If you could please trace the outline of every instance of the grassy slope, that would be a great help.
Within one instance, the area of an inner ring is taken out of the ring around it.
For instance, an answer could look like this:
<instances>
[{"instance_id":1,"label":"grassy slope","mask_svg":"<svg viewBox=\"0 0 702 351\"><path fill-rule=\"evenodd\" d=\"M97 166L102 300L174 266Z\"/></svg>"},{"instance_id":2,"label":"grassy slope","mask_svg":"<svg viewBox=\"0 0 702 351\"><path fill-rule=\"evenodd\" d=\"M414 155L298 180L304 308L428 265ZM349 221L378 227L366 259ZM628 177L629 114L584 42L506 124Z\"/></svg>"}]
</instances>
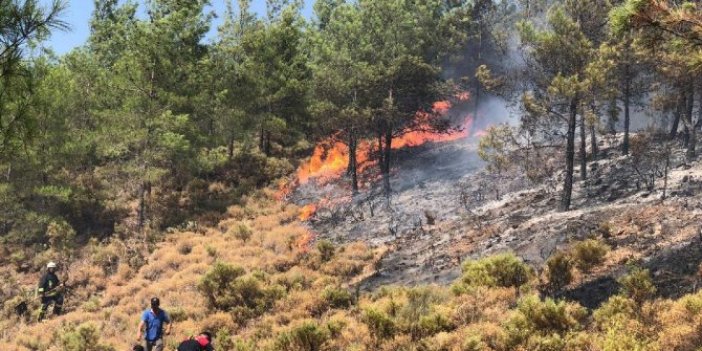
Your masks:
<instances>
[{"instance_id":1,"label":"grassy slope","mask_svg":"<svg viewBox=\"0 0 702 351\"><path fill-rule=\"evenodd\" d=\"M636 301L625 293L612 298L596 311L588 311L576 304L538 299L538 287L546 281L532 273L522 286L500 286L488 277L497 274L509 280L514 267L497 264L495 271L470 270L456 284L460 289L432 286L414 287L384 287L371 294L355 295L354 283L373 273L384 250L380 248L372 249L359 242L338 248L330 261L324 263L320 252L309 242L315 235L297 221L299 210L296 206L281 204L265 195L249 200L245 207L233 206L218 227L169 234L148 257L147 262L137 270L130 269L130 245L113 243L91 247L72 265L73 279L79 286L69 300L73 311L40 324L27 324L11 316L5 305L2 342L12 350L123 350L132 344L139 315L151 295L158 295L176 321L174 335L167 340L170 345L203 328L218 331L220 350L514 350L698 350L702 342L702 294L687 295L678 300L659 299ZM200 281L217 261L242 267L258 279L262 288L279 289L282 293L273 305L252 316L237 310L220 311L210 308L198 287ZM105 347L82 348L82 339L93 336ZM605 266L618 259L619 253L612 250L604 260ZM240 240L242 228L250 228L252 235L247 241ZM645 290L645 278L632 284L633 289ZM642 206L640 215L651 217L651 207Z\"/></svg>"}]
</instances>

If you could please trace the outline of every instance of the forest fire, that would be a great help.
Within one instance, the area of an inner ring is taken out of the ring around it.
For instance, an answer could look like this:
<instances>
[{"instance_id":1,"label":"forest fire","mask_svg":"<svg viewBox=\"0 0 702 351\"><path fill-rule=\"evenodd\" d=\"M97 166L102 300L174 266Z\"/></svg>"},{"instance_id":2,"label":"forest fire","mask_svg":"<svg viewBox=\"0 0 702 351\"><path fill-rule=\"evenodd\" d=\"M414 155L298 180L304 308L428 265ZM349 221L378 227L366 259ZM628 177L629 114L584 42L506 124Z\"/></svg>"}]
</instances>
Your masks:
<instances>
[{"instance_id":1,"label":"forest fire","mask_svg":"<svg viewBox=\"0 0 702 351\"><path fill-rule=\"evenodd\" d=\"M339 141L339 134L321 142L316 146L310 159L299 166L294 180L280 184L278 195L280 199L286 198L297 186L305 184L314 179L317 184L324 184L339 178L347 171L349 163L349 148L346 143ZM466 115L461 125L444 131L437 131L432 125L433 119L436 115L443 116L447 115L453 106L451 101L436 101L432 107L433 113L418 112L412 127L392 140L392 149L396 150L408 147L416 147L431 142L437 143L453 141L468 137L481 135L483 131L473 131L473 115ZM376 140L359 140L356 154L357 170L358 174L364 174L368 168L377 165L377 161L373 156L379 148ZM316 203L309 203L301 208L298 217L299 221L308 221L314 216L319 208L327 208L330 203L324 204L330 199L322 199ZM455 95L457 101L466 101L470 97L466 91Z\"/></svg>"},{"instance_id":2,"label":"forest fire","mask_svg":"<svg viewBox=\"0 0 702 351\"><path fill-rule=\"evenodd\" d=\"M317 206L314 204L308 204L301 208L300 213L298 217L300 221L305 221L309 219L313 216L317 209Z\"/></svg>"},{"instance_id":3,"label":"forest fire","mask_svg":"<svg viewBox=\"0 0 702 351\"><path fill-rule=\"evenodd\" d=\"M349 147L342 142L331 139L317 145L310 160L302 164L297 171L297 181L301 184L305 184L312 178L321 184L338 178L346 171L349 161ZM441 133L432 131L429 121L420 121L427 118L426 114L418 113L418 127L395 138L392 143L392 149L398 149L419 146L429 142L448 142L479 134L482 131L472 131L473 118L470 114L466 116L463 123L458 130L450 131ZM371 156L377 146L367 140L359 141L357 152L358 173L362 173L366 169L375 164ZM433 111L445 116L452 107L451 101L439 101L433 104ZM457 96L460 101L468 98L468 93L462 93Z\"/></svg>"}]
</instances>

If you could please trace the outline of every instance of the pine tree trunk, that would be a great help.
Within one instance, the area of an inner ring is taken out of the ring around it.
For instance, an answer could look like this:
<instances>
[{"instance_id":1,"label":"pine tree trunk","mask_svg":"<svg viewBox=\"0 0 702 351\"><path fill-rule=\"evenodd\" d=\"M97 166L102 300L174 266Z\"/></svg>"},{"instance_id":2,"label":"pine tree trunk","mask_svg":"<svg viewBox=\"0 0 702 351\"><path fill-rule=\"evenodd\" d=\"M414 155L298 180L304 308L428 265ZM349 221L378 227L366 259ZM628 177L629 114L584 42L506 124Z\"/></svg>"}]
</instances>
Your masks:
<instances>
[{"instance_id":1,"label":"pine tree trunk","mask_svg":"<svg viewBox=\"0 0 702 351\"><path fill-rule=\"evenodd\" d=\"M593 160L597 159L598 153L597 141L596 134L596 129L594 125L590 125L591 148L592 158Z\"/></svg>"},{"instance_id":2,"label":"pine tree trunk","mask_svg":"<svg viewBox=\"0 0 702 351\"><path fill-rule=\"evenodd\" d=\"M148 186L147 181L143 181L140 188L139 201L139 205L138 220L137 224L139 229L142 230L144 227L146 219L146 197Z\"/></svg>"},{"instance_id":3,"label":"pine tree trunk","mask_svg":"<svg viewBox=\"0 0 702 351\"><path fill-rule=\"evenodd\" d=\"M474 112L473 119L477 119L480 105L481 93L481 84L479 79L475 79L475 85L474 108ZM482 13L479 20L478 47L477 57L478 61L478 65L482 64L483 40L483 26Z\"/></svg>"},{"instance_id":4,"label":"pine tree trunk","mask_svg":"<svg viewBox=\"0 0 702 351\"><path fill-rule=\"evenodd\" d=\"M561 208L564 212L570 210L572 195L573 181L575 150L575 139L577 120L577 114L578 98L576 97L571 101L569 113L566 152L566 173L564 179L564 184L561 202Z\"/></svg>"},{"instance_id":5,"label":"pine tree trunk","mask_svg":"<svg viewBox=\"0 0 702 351\"><path fill-rule=\"evenodd\" d=\"M271 132L267 131L265 132L264 145L264 153L266 156L270 156L271 154Z\"/></svg>"},{"instance_id":6,"label":"pine tree trunk","mask_svg":"<svg viewBox=\"0 0 702 351\"><path fill-rule=\"evenodd\" d=\"M357 160L357 140L355 132L352 128L349 132L349 161L348 170L351 177L351 183L353 196L354 195L358 194L359 189L358 186L357 167L358 169Z\"/></svg>"},{"instance_id":7,"label":"pine tree trunk","mask_svg":"<svg viewBox=\"0 0 702 351\"><path fill-rule=\"evenodd\" d=\"M696 154L696 150L697 132L692 118L693 114L694 104L694 83L689 83L687 87L687 98L685 107L685 111L683 115L684 120L683 121L685 125L686 129L686 146L687 148L686 157L690 160L694 159Z\"/></svg>"},{"instance_id":8,"label":"pine tree trunk","mask_svg":"<svg viewBox=\"0 0 702 351\"><path fill-rule=\"evenodd\" d=\"M608 133L611 134L616 134L617 111L617 100L613 98L610 102L610 107L608 117L607 125Z\"/></svg>"},{"instance_id":9,"label":"pine tree trunk","mask_svg":"<svg viewBox=\"0 0 702 351\"><path fill-rule=\"evenodd\" d=\"M580 168L581 180L587 180L587 162L586 141L586 137L585 118L583 113L580 119Z\"/></svg>"},{"instance_id":10,"label":"pine tree trunk","mask_svg":"<svg viewBox=\"0 0 702 351\"><path fill-rule=\"evenodd\" d=\"M378 132L377 140L378 146L378 153L377 151L378 163L381 167L381 171L382 173L382 168L384 164L384 155L383 148L384 150L383 143L383 136L382 132Z\"/></svg>"},{"instance_id":11,"label":"pine tree trunk","mask_svg":"<svg viewBox=\"0 0 702 351\"><path fill-rule=\"evenodd\" d=\"M625 73L625 84L623 100L624 108L624 138L622 146L622 151L624 155L629 155L630 140L629 142L630 130L630 115L631 93L631 82L629 70L629 66L626 64Z\"/></svg>"},{"instance_id":12,"label":"pine tree trunk","mask_svg":"<svg viewBox=\"0 0 702 351\"><path fill-rule=\"evenodd\" d=\"M674 113L674 117L673 122L670 133L670 138L673 139L677 137L681 116L683 112L683 106L685 102L685 98L682 92L678 98L678 102Z\"/></svg>"},{"instance_id":13,"label":"pine tree trunk","mask_svg":"<svg viewBox=\"0 0 702 351\"><path fill-rule=\"evenodd\" d=\"M383 175L383 183L386 196L389 197L391 192L390 179L390 172L392 145L392 128L388 127L385 133L385 142L383 162L384 166L382 171Z\"/></svg>"},{"instance_id":14,"label":"pine tree trunk","mask_svg":"<svg viewBox=\"0 0 702 351\"><path fill-rule=\"evenodd\" d=\"M228 160L232 160L233 159L234 147L234 138L232 137L230 137L228 143L227 150Z\"/></svg>"},{"instance_id":15,"label":"pine tree trunk","mask_svg":"<svg viewBox=\"0 0 702 351\"><path fill-rule=\"evenodd\" d=\"M696 128L690 128L689 136L689 140L686 153L686 157L690 160L694 160L696 155L697 132Z\"/></svg>"}]
</instances>

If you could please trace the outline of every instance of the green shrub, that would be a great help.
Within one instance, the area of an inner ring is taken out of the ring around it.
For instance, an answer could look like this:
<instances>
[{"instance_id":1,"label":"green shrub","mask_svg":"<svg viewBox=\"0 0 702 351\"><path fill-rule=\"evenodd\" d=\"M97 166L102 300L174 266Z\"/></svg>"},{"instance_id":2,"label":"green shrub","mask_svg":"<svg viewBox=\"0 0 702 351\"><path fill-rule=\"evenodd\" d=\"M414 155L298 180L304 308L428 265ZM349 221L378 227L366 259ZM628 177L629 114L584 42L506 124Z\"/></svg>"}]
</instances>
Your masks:
<instances>
[{"instance_id":1,"label":"green shrub","mask_svg":"<svg viewBox=\"0 0 702 351\"><path fill-rule=\"evenodd\" d=\"M468 261L464 263L462 269L463 273L458 284L454 288L454 292L461 293L471 286L502 287L519 287L527 283L533 275L533 270L522 261L511 253L492 256L474 261Z\"/></svg>"},{"instance_id":2,"label":"green shrub","mask_svg":"<svg viewBox=\"0 0 702 351\"><path fill-rule=\"evenodd\" d=\"M448 299L448 294L444 293L441 289L430 287L417 287L406 290L406 294L407 302L398 309L397 316L397 322L398 328L410 334L413 340L418 340L423 337L435 334L441 331L445 331L453 329L453 325L448 318L436 311L436 306L444 302Z\"/></svg>"},{"instance_id":3,"label":"green shrub","mask_svg":"<svg viewBox=\"0 0 702 351\"><path fill-rule=\"evenodd\" d=\"M598 225L597 232L599 234L604 238L610 238L614 233L615 228L613 224L609 222L605 221L606 222L602 222Z\"/></svg>"},{"instance_id":4,"label":"green shrub","mask_svg":"<svg viewBox=\"0 0 702 351\"><path fill-rule=\"evenodd\" d=\"M554 292L558 291L570 284L573 278L572 272L573 264L572 258L568 255L562 252L558 252L551 256L546 262L546 275L548 282L548 289Z\"/></svg>"},{"instance_id":5,"label":"green shrub","mask_svg":"<svg viewBox=\"0 0 702 351\"><path fill-rule=\"evenodd\" d=\"M322 262L326 262L330 261L333 257L335 253L335 246L328 240L319 240L321 241L317 242L316 247L320 255Z\"/></svg>"},{"instance_id":6,"label":"green shrub","mask_svg":"<svg viewBox=\"0 0 702 351\"><path fill-rule=\"evenodd\" d=\"M230 289L236 280L245 274L244 268L234 266L219 262L217 262L202 278L198 286L200 290L205 296L210 306L218 309L227 310L237 305L237 301L236 296L232 296Z\"/></svg>"},{"instance_id":7,"label":"green shrub","mask_svg":"<svg viewBox=\"0 0 702 351\"><path fill-rule=\"evenodd\" d=\"M180 306L176 306L178 307L171 307L168 312L169 316L172 321L172 322L177 323L184 321L188 319L188 315L184 308Z\"/></svg>"},{"instance_id":8,"label":"green shrub","mask_svg":"<svg viewBox=\"0 0 702 351\"><path fill-rule=\"evenodd\" d=\"M102 344L99 343L100 335L97 327L90 323L84 323L74 327L70 327L62 331L59 337L61 346L63 351L115 351L115 348L111 346Z\"/></svg>"},{"instance_id":9,"label":"green shrub","mask_svg":"<svg viewBox=\"0 0 702 351\"><path fill-rule=\"evenodd\" d=\"M347 323L345 321L341 320L332 320L328 322L327 321L326 327L329 332L330 336L330 337L335 338L339 337L341 334L342 330L346 327Z\"/></svg>"},{"instance_id":10,"label":"green shrub","mask_svg":"<svg viewBox=\"0 0 702 351\"><path fill-rule=\"evenodd\" d=\"M216 248L212 246L208 245L205 248L206 252L209 257L216 258L218 254L217 248Z\"/></svg>"},{"instance_id":11,"label":"green shrub","mask_svg":"<svg viewBox=\"0 0 702 351\"><path fill-rule=\"evenodd\" d=\"M329 332L323 328L319 327L315 322L306 322L301 325L279 335L276 341L275 349L283 351L319 351L324 349L325 345L329 340Z\"/></svg>"},{"instance_id":12,"label":"green shrub","mask_svg":"<svg viewBox=\"0 0 702 351\"><path fill-rule=\"evenodd\" d=\"M649 271L635 266L629 273L618 280L618 281L621 286L622 292L636 303L640 305L646 300L654 297L656 290L655 286L653 284Z\"/></svg>"},{"instance_id":13,"label":"green shrub","mask_svg":"<svg viewBox=\"0 0 702 351\"><path fill-rule=\"evenodd\" d=\"M264 281L265 275L255 272L244 276L245 272L242 268L218 262L213 268L204 275L199 284L200 291L205 295L210 307L227 311L236 311L240 317L252 317L264 312L273 306L274 302L284 295L285 291L282 286L274 285L270 286Z\"/></svg>"},{"instance_id":14,"label":"green shrub","mask_svg":"<svg viewBox=\"0 0 702 351\"><path fill-rule=\"evenodd\" d=\"M240 223L230 231L234 237L244 242L247 242L251 237L253 233L251 229L246 224L242 223Z\"/></svg>"},{"instance_id":15,"label":"green shrub","mask_svg":"<svg viewBox=\"0 0 702 351\"><path fill-rule=\"evenodd\" d=\"M532 345L526 349L558 350L558 346L562 346L563 338L569 332L579 330L587 317L587 310L576 304L570 304L563 301L555 301L549 298L544 301L539 300L538 296L533 295L521 299L518 305L516 313L504 326L508 336L508 344L514 347ZM555 334L557 338L551 337ZM538 348L533 346L539 344Z\"/></svg>"},{"instance_id":16,"label":"green shrub","mask_svg":"<svg viewBox=\"0 0 702 351\"><path fill-rule=\"evenodd\" d=\"M578 242L572 247L572 257L577 268L581 271L586 273L591 271L596 266L603 262L606 255L610 249L606 244L598 240L593 239L589 239L584 241Z\"/></svg>"},{"instance_id":17,"label":"green shrub","mask_svg":"<svg viewBox=\"0 0 702 351\"><path fill-rule=\"evenodd\" d=\"M620 321L627 321L635 319L638 308L634 301L624 296L619 295L615 295L611 297L596 310L593 312L593 318L595 322L601 329L605 329L614 323Z\"/></svg>"},{"instance_id":18,"label":"green shrub","mask_svg":"<svg viewBox=\"0 0 702 351\"><path fill-rule=\"evenodd\" d=\"M49 240L51 247L60 252L64 252L71 249L75 246L75 240L76 232L71 225L64 220L56 220L49 223L47 227L46 234Z\"/></svg>"},{"instance_id":19,"label":"green shrub","mask_svg":"<svg viewBox=\"0 0 702 351\"><path fill-rule=\"evenodd\" d=\"M276 278L276 282L282 286L286 288L287 291L296 290L305 290L310 288L312 284L311 279L303 272L299 270L293 269L281 275Z\"/></svg>"},{"instance_id":20,"label":"green shrub","mask_svg":"<svg viewBox=\"0 0 702 351\"><path fill-rule=\"evenodd\" d=\"M322 292L322 299L332 308L340 308L344 309L349 307L353 304L353 299L351 293L347 289L332 287L334 286L327 286Z\"/></svg>"},{"instance_id":21,"label":"green shrub","mask_svg":"<svg viewBox=\"0 0 702 351\"><path fill-rule=\"evenodd\" d=\"M429 336L434 335L440 332L447 332L455 329L455 325L451 321L451 320L442 314L436 312L426 316L422 316L417 324L417 328L411 332L412 335L415 340Z\"/></svg>"},{"instance_id":22,"label":"green shrub","mask_svg":"<svg viewBox=\"0 0 702 351\"><path fill-rule=\"evenodd\" d=\"M488 350L488 346L483 342L481 337L477 335L473 335L466 338L462 344L460 351L479 351Z\"/></svg>"},{"instance_id":23,"label":"green shrub","mask_svg":"<svg viewBox=\"0 0 702 351\"><path fill-rule=\"evenodd\" d=\"M367 325L371 335L376 342L390 338L394 336L396 328L395 324L391 318L384 313L375 309L371 308L364 311L362 321Z\"/></svg>"},{"instance_id":24,"label":"green shrub","mask_svg":"<svg viewBox=\"0 0 702 351\"><path fill-rule=\"evenodd\" d=\"M231 350L235 349L234 342L231 335L230 331L223 329L221 329L216 332L215 338L217 348L223 350Z\"/></svg>"},{"instance_id":25,"label":"green shrub","mask_svg":"<svg viewBox=\"0 0 702 351\"><path fill-rule=\"evenodd\" d=\"M93 296L83 303L82 308L85 312L96 312L100 310L101 306L99 297L95 296Z\"/></svg>"},{"instance_id":26,"label":"green shrub","mask_svg":"<svg viewBox=\"0 0 702 351\"><path fill-rule=\"evenodd\" d=\"M603 331L604 336L599 342L599 350L606 351L646 351L661 350L651 341L644 337L639 333L633 332L628 329L629 322L625 320L616 320L609 324Z\"/></svg>"}]
</instances>

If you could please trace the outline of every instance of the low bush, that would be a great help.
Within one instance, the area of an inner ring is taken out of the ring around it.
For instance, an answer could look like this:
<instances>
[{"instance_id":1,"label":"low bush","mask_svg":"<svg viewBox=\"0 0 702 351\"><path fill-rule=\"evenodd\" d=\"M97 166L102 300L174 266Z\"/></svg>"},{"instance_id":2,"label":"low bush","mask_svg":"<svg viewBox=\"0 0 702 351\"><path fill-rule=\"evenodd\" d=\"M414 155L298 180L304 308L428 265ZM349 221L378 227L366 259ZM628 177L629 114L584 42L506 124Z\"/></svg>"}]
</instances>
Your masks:
<instances>
[{"instance_id":1,"label":"low bush","mask_svg":"<svg viewBox=\"0 0 702 351\"><path fill-rule=\"evenodd\" d=\"M580 330L587 317L587 310L579 305L562 301L555 301L549 298L542 302L537 295L531 295L520 300L515 314L505 325L509 345L514 348L521 346L529 346L525 349L552 350L561 350L564 344L564 337L570 332Z\"/></svg>"},{"instance_id":2,"label":"low bush","mask_svg":"<svg viewBox=\"0 0 702 351\"><path fill-rule=\"evenodd\" d=\"M329 340L329 331L313 322L308 321L298 326L293 328L289 331L281 333L277 338L275 345L275 350L286 351L318 351L325 350L325 346Z\"/></svg>"},{"instance_id":3,"label":"low bush","mask_svg":"<svg viewBox=\"0 0 702 351\"><path fill-rule=\"evenodd\" d=\"M284 294L284 288L278 285L268 286L263 280L263 274L256 272L246 275L243 268L237 267L222 263L216 263L214 267L204 275L199 284L199 289L205 296L210 306L216 309L228 311L235 309L241 317L251 317L259 314L272 307L273 303Z\"/></svg>"},{"instance_id":4,"label":"low bush","mask_svg":"<svg viewBox=\"0 0 702 351\"><path fill-rule=\"evenodd\" d=\"M635 266L629 273L618 280L621 287L622 292L636 303L640 305L646 300L647 300L655 296L656 289L653 283L649 271Z\"/></svg>"},{"instance_id":5,"label":"low bush","mask_svg":"<svg viewBox=\"0 0 702 351\"><path fill-rule=\"evenodd\" d=\"M59 333L60 343L63 351L115 351L116 349L111 346L99 343L100 335L98 328L94 325L90 323L84 323L77 326L67 328Z\"/></svg>"},{"instance_id":6,"label":"low bush","mask_svg":"<svg viewBox=\"0 0 702 351\"><path fill-rule=\"evenodd\" d=\"M243 223L239 223L239 224L229 230L229 233L236 238L244 242L246 242L250 239L253 234L253 232L249 226Z\"/></svg>"},{"instance_id":7,"label":"low bush","mask_svg":"<svg viewBox=\"0 0 702 351\"><path fill-rule=\"evenodd\" d=\"M351 306L353 302L353 298L351 294L347 289L334 287L335 286L327 286L322 292L321 296L324 301L332 308L339 308L343 309L347 308Z\"/></svg>"},{"instance_id":8,"label":"low bush","mask_svg":"<svg viewBox=\"0 0 702 351\"><path fill-rule=\"evenodd\" d=\"M335 253L335 247L333 243L332 243L328 240L321 240L317 242L316 247L320 255L321 260L322 262L326 262L330 261L333 257Z\"/></svg>"},{"instance_id":9,"label":"low bush","mask_svg":"<svg viewBox=\"0 0 702 351\"><path fill-rule=\"evenodd\" d=\"M597 266L604 262L604 259L611 248L601 241L593 239L590 239L578 242L573 245L571 252L576 267L582 272L587 273Z\"/></svg>"},{"instance_id":10,"label":"low bush","mask_svg":"<svg viewBox=\"0 0 702 351\"><path fill-rule=\"evenodd\" d=\"M373 308L369 308L363 312L362 321L368 328L372 338L375 340L376 344L383 340L388 339L394 336L396 331L396 326L392 319L385 313Z\"/></svg>"},{"instance_id":11,"label":"low bush","mask_svg":"<svg viewBox=\"0 0 702 351\"><path fill-rule=\"evenodd\" d=\"M474 261L468 261L463 264L462 269L463 272L458 284L454 285L454 292L459 293L465 292L468 287L475 286L498 287L520 287L528 282L533 276L533 270L520 259L510 253L506 253L493 256Z\"/></svg>"},{"instance_id":12,"label":"low bush","mask_svg":"<svg viewBox=\"0 0 702 351\"><path fill-rule=\"evenodd\" d=\"M557 252L546 261L546 269L547 287L552 293L560 290L572 282L573 276L572 272L573 266L573 260L568 254L561 252Z\"/></svg>"}]
</instances>

